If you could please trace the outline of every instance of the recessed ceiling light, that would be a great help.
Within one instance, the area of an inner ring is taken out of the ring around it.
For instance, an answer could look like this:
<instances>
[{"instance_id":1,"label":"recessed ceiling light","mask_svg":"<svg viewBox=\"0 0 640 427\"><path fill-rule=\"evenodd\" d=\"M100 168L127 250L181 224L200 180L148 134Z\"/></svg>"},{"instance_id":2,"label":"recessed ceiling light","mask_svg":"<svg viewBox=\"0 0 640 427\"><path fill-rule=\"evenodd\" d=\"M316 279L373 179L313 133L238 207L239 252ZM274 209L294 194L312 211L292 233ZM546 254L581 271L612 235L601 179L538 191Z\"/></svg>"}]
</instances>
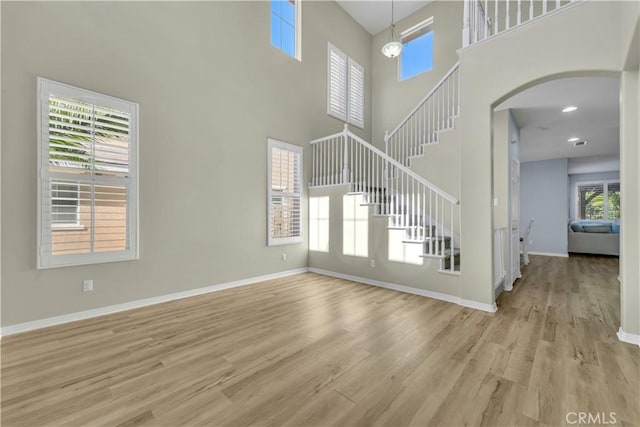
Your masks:
<instances>
[{"instance_id":1,"label":"recessed ceiling light","mask_svg":"<svg viewBox=\"0 0 640 427\"><path fill-rule=\"evenodd\" d=\"M580 138L576 137L572 137L568 139L568 142L575 142L580 140Z\"/></svg>"},{"instance_id":2,"label":"recessed ceiling light","mask_svg":"<svg viewBox=\"0 0 640 427\"><path fill-rule=\"evenodd\" d=\"M568 106L563 109L562 110L563 113L566 113L575 111L579 108L576 106Z\"/></svg>"}]
</instances>

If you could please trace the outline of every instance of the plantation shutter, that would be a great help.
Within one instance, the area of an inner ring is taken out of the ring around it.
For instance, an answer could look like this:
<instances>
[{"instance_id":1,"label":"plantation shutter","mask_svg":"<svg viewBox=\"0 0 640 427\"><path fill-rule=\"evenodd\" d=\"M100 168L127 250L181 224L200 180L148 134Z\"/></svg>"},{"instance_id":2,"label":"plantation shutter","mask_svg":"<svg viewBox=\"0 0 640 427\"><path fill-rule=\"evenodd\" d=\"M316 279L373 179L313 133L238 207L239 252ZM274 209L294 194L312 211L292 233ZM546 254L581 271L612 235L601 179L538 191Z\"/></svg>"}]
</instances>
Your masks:
<instances>
[{"instance_id":1,"label":"plantation shutter","mask_svg":"<svg viewBox=\"0 0 640 427\"><path fill-rule=\"evenodd\" d=\"M38 79L40 97L39 108L39 167L40 171L39 200L39 245L38 268L134 259L137 255L137 243L133 238L137 220L136 185L137 104L43 79Z\"/></svg>"},{"instance_id":2,"label":"plantation shutter","mask_svg":"<svg viewBox=\"0 0 640 427\"><path fill-rule=\"evenodd\" d=\"M349 89L348 94L348 122L360 128L364 128L364 68L350 57L348 61L349 73L348 85Z\"/></svg>"},{"instance_id":3,"label":"plantation shutter","mask_svg":"<svg viewBox=\"0 0 640 427\"><path fill-rule=\"evenodd\" d=\"M268 245L295 243L302 241L301 227L302 165L302 148L279 141L269 139L269 178L268 195L269 205L269 228Z\"/></svg>"},{"instance_id":4,"label":"plantation shutter","mask_svg":"<svg viewBox=\"0 0 640 427\"><path fill-rule=\"evenodd\" d=\"M329 43L328 52L328 85L327 108L327 113L332 116L347 122L347 95L348 63L347 56L333 45Z\"/></svg>"}]
</instances>

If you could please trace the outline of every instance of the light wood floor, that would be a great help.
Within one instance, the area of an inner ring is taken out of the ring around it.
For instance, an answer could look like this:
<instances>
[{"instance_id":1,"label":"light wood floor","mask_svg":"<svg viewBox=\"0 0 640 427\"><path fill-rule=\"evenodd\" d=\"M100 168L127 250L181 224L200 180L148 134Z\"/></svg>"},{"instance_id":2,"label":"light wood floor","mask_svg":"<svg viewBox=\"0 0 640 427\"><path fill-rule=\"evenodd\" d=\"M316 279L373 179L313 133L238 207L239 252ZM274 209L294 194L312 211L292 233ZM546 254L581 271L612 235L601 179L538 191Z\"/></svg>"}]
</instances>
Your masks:
<instances>
[{"instance_id":1,"label":"light wood floor","mask_svg":"<svg viewBox=\"0 0 640 427\"><path fill-rule=\"evenodd\" d=\"M305 274L4 338L2 342L2 426L81 425L344 425L424 426L429 425L562 425L568 412L614 413L618 425L639 424L639 348L618 341L615 334L619 324L619 296L616 258L574 257L568 259L533 256L523 278L513 291L500 297L498 314L489 314L438 301L312 274Z\"/></svg>"}]
</instances>

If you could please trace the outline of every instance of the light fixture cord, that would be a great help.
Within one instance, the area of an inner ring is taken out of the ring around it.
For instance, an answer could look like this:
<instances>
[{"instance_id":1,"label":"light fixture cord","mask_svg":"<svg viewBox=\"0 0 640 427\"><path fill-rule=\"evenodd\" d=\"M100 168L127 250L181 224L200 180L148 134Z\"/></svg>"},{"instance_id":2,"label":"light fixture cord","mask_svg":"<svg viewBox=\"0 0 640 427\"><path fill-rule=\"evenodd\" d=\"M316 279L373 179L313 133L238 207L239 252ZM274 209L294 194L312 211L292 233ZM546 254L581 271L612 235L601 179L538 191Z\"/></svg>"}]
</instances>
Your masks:
<instances>
[{"instance_id":1,"label":"light fixture cord","mask_svg":"<svg viewBox=\"0 0 640 427\"><path fill-rule=\"evenodd\" d=\"M391 26L390 39L391 41L395 41L395 34L394 15L394 2L395 1L391 0L392 11L391 18Z\"/></svg>"}]
</instances>

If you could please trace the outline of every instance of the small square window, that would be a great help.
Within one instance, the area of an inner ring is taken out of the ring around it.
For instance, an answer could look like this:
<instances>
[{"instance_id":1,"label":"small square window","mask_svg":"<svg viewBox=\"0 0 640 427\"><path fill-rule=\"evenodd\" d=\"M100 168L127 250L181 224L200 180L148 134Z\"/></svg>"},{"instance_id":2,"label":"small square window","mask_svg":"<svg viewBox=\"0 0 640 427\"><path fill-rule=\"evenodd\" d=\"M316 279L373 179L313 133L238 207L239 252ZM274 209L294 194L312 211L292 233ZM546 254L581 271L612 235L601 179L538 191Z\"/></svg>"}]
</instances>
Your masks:
<instances>
[{"instance_id":1,"label":"small square window","mask_svg":"<svg viewBox=\"0 0 640 427\"><path fill-rule=\"evenodd\" d=\"M403 48L400 59L400 80L405 80L430 70L433 68L433 33L432 26L433 20L431 18L402 33L401 38L403 44Z\"/></svg>"}]
</instances>

